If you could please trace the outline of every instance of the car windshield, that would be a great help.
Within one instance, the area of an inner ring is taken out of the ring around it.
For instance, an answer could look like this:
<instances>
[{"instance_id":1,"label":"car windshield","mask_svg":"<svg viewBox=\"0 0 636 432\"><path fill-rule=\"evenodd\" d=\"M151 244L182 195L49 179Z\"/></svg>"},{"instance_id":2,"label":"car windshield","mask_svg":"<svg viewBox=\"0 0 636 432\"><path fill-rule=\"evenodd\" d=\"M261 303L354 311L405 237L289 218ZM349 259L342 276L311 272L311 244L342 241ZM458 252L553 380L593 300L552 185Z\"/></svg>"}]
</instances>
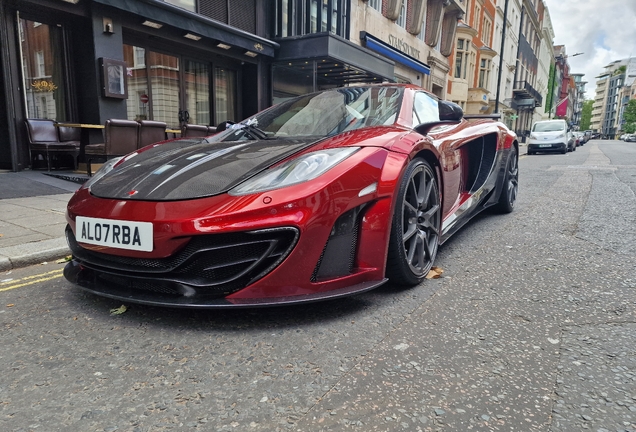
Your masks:
<instances>
[{"instance_id":1,"label":"car windshield","mask_svg":"<svg viewBox=\"0 0 636 432\"><path fill-rule=\"evenodd\" d=\"M231 125L229 130L219 135L218 140L223 141L260 138L265 139L293 137L328 137L344 132L372 126L391 125L396 121L401 103L403 92L402 87L348 87L305 95L287 100L235 125Z\"/></svg>"},{"instance_id":2,"label":"car windshield","mask_svg":"<svg viewBox=\"0 0 636 432\"><path fill-rule=\"evenodd\" d=\"M536 123L533 127L532 132L551 132L564 131L565 127L563 121L556 121L552 122L542 122Z\"/></svg>"}]
</instances>

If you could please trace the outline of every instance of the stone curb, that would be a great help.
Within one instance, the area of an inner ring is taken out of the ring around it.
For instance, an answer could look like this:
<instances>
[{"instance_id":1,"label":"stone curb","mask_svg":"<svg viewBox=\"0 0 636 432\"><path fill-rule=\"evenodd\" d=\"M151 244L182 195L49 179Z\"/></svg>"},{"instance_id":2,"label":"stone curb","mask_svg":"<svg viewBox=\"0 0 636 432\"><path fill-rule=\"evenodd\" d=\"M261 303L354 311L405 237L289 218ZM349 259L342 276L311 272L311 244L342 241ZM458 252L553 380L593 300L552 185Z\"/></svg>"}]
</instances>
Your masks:
<instances>
[{"instance_id":1,"label":"stone curb","mask_svg":"<svg viewBox=\"0 0 636 432\"><path fill-rule=\"evenodd\" d=\"M46 240L3 248L0 249L0 271L5 271L42 263L43 262L56 260L72 254L71 253L64 237Z\"/></svg>"}]
</instances>

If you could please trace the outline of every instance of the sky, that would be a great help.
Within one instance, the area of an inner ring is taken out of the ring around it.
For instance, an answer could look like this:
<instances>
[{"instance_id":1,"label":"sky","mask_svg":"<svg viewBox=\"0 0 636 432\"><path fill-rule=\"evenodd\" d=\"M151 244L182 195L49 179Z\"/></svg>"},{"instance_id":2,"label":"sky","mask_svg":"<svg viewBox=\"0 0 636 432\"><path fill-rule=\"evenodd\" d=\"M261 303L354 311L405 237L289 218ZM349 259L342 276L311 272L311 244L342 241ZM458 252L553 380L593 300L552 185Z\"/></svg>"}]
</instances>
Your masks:
<instances>
[{"instance_id":1,"label":"sky","mask_svg":"<svg viewBox=\"0 0 636 432\"><path fill-rule=\"evenodd\" d=\"M567 56L581 52L585 54L568 58L571 73L585 73L583 80L589 82L586 86L586 99L593 99L595 95L596 77L604 71L604 66L615 60L627 58L631 56L636 57L636 0L544 0L544 4L548 7L555 34L554 45L565 45Z\"/></svg>"}]
</instances>

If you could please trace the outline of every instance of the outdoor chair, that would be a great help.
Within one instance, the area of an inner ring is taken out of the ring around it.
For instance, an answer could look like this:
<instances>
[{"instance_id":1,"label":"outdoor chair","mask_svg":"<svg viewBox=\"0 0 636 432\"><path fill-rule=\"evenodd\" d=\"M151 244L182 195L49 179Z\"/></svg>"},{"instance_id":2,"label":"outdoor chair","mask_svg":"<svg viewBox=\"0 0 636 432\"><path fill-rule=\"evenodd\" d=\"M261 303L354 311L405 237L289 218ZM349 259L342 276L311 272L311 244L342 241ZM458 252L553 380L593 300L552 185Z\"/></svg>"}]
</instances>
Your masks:
<instances>
[{"instance_id":1,"label":"outdoor chair","mask_svg":"<svg viewBox=\"0 0 636 432\"><path fill-rule=\"evenodd\" d=\"M212 126L199 125L191 124L186 124L183 128L182 137L206 137L216 133L216 127Z\"/></svg>"},{"instance_id":2,"label":"outdoor chair","mask_svg":"<svg viewBox=\"0 0 636 432\"><path fill-rule=\"evenodd\" d=\"M140 123L139 131L138 148L142 148L150 144L166 140L166 123L157 121L143 120L138 122Z\"/></svg>"},{"instance_id":3,"label":"outdoor chair","mask_svg":"<svg viewBox=\"0 0 636 432\"><path fill-rule=\"evenodd\" d=\"M71 156L74 170L77 168L77 161L80 151L80 141L72 127L61 127L59 131L55 121L47 119L26 119L25 121L29 143L30 157L32 167L35 167L35 162L40 155L46 160L47 166L47 170L50 171L52 166L52 161L54 158L59 161L61 156Z\"/></svg>"},{"instance_id":4,"label":"outdoor chair","mask_svg":"<svg viewBox=\"0 0 636 432\"><path fill-rule=\"evenodd\" d=\"M91 165L93 160L100 160L104 162L115 157L123 156L138 149L138 135L139 123L135 121L116 119L110 119L105 122L105 143L91 144L85 146L85 155L87 166L87 175L92 176Z\"/></svg>"}]
</instances>

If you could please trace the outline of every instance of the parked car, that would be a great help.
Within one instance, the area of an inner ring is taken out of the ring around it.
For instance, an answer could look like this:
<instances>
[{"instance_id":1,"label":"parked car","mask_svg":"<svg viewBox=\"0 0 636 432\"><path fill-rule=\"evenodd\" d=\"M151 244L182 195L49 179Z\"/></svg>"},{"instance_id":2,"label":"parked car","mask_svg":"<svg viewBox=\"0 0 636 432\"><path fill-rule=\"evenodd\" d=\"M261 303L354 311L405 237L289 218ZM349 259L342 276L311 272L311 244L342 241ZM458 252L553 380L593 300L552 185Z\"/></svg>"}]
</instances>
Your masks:
<instances>
[{"instance_id":1,"label":"parked car","mask_svg":"<svg viewBox=\"0 0 636 432\"><path fill-rule=\"evenodd\" d=\"M557 119L555 120L547 120L535 122L532 127L528 143L527 155L532 155L539 152L559 152L564 154L568 152L576 150L576 140L569 130L566 120Z\"/></svg>"},{"instance_id":2,"label":"parked car","mask_svg":"<svg viewBox=\"0 0 636 432\"><path fill-rule=\"evenodd\" d=\"M585 143L585 137L583 132L581 132L575 131L577 132L572 132L576 140L576 144L578 148L578 146L583 146Z\"/></svg>"},{"instance_id":3,"label":"parked car","mask_svg":"<svg viewBox=\"0 0 636 432\"><path fill-rule=\"evenodd\" d=\"M625 138L625 142L636 142L636 134L627 134Z\"/></svg>"},{"instance_id":4,"label":"parked car","mask_svg":"<svg viewBox=\"0 0 636 432\"><path fill-rule=\"evenodd\" d=\"M337 298L372 289L391 279L396 284L414 285L422 282L432 267L440 245L486 207L506 214L514 209L518 185L518 142L515 134L493 118L465 119L461 108L412 85L386 84L333 89L292 98L261 112L210 137L175 140L154 144L107 163L73 195L68 205L66 235L74 258L64 269L65 278L90 292L123 301L177 307L253 307Z\"/></svg>"},{"instance_id":5,"label":"parked car","mask_svg":"<svg viewBox=\"0 0 636 432\"><path fill-rule=\"evenodd\" d=\"M584 132L585 140L586 144L590 139L592 139L593 134L591 130L587 130L585 131Z\"/></svg>"}]
</instances>

